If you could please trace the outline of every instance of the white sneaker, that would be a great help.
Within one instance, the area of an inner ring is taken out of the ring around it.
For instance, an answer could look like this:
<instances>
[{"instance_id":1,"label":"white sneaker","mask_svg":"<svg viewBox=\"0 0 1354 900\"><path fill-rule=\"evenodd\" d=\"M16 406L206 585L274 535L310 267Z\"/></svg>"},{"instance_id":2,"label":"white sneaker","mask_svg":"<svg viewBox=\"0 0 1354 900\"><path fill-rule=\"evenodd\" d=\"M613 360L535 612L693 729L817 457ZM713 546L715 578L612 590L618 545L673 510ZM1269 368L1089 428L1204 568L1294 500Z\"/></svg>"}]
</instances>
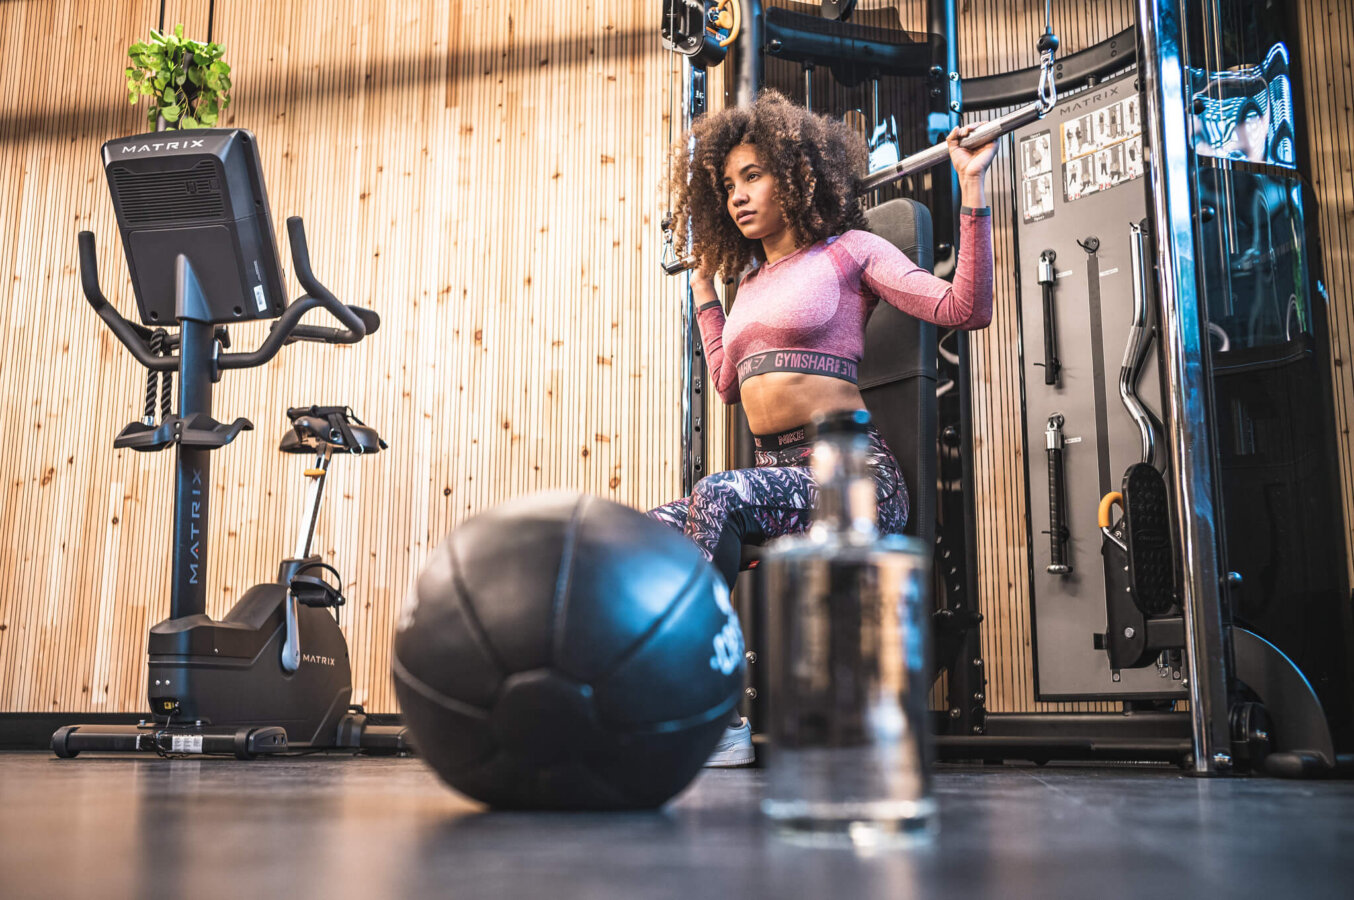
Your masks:
<instances>
[{"instance_id":1,"label":"white sneaker","mask_svg":"<svg viewBox=\"0 0 1354 900\"><path fill-rule=\"evenodd\" d=\"M711 755L704 764L705 767L736 767L750 765L755 761L755 754L751 736L751 729L748 721L744 716L740 725L727 727Z\"/></svg>"}]
</instances>

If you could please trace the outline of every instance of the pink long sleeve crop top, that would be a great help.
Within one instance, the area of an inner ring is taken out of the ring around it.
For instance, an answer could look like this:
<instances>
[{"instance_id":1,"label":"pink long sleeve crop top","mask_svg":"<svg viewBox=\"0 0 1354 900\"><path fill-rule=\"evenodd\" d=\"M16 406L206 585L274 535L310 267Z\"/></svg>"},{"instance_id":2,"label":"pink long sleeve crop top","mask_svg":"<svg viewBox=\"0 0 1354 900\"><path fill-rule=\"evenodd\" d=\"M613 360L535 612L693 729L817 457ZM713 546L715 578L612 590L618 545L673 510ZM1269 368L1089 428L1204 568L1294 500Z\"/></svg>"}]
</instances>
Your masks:
<instances>
[{"instance_id":1,"label":"pink long sleeve crop top","mask_svg":"<svg viewBox=\"0 0 1354 900\"><path fill-rule=\"evenodd\" d=\"M990 216L965 211L960 217L960 251L953 285L928 273L882 237L863 231L849 231L800 249L770 264L764 263L743 277L732 311L726 316L718 300L701 306L697 314L706 357L716 391L726 403L739 402L741 383L762 373L784 371L826 375L857 383L867 319L880 299L906 313L944 327L971 330L988 326L992 315L992 241Z\"/></svg>"}]
</instances>

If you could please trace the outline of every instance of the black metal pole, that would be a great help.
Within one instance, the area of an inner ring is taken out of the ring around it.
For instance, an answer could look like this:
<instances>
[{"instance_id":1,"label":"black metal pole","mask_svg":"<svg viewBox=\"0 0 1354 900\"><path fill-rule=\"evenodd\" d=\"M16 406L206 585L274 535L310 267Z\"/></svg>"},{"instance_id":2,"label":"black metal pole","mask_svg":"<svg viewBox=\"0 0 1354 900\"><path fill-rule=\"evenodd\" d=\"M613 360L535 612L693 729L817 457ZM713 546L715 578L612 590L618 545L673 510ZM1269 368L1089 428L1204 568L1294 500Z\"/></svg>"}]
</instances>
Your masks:
<instances>
[{"instance_id":1,"label":"black metal pole","mask_svg":"<svg viewBox=\"0 0 1354 900\"><path fill-rule=\"evenodd\" d=\"M747 106L753 103L762 87L764 79L765 18L761 0L746 0L743 4L743 21L740 35L736 43L737 61L734 101L737 106ZM748 468L755 466L755 454L750 430L741 404L729 409L728 447L732 464L736 468ZM731 285L728 290L731 304L736 302L736 288Z\"/></svg>"},{"instance_id":2,"label":"black metal pole","mask_svg":"<svg viewBox=\"0 0 1354 900\"><path fill-rule=\"evenodd\" d=\"M971 389L968 334L962 331L957 334L957 386L959 417L962 516L960 522L945 521L952 548L956 534L962 535L963 546L962 561L957 567L964 584L962 601L958 605L977 613L977 545L975 525L972 444ZM979 631L975 628L967 631L958 651L948 662L949 680L948 709L945 720L950 734L981 734L984 728L985 706L985 679ZM928 0L928 31L941 35L945 47L943 88L935 101L935 111L947 115L949 129L959 125L962 107L959 94L957 12L955 0ZM956 260L958 252L958 223L960 194L957 174L951 166L948 177L935 177L933 207L934 232L938 244L949 243ZM951 598L944 598L948 607L955 608Z\"/></svg>"},{"instance_id":3,"label":"black metal pole","mask_svg":"<svg viewBox=\"0 0 1354 900\"><path fill-rule=\"evenodd\" d=\"M1183 559L1181 594L1187 645L1188 687L1193 729L1193 774L1208 775L1229 772L1233 765L1229 719L1230 631L1222 590L1224 575L1218 537L1214 475L1217 471L1212 429L1210 374L1195 245L1195 217L1198 210L1188 126L1186 29L1191 0L1138 0L1140 78L1144 82L1144 141L1154 152L1146 170L1156 250L1161 356L1168 430L1165 450L1173 474L1174 537Z\"/></svg>"},{"instance_id":4,"label":"black metal pole","mask_svg":"<svg viewBox=\"0 0 1354 900\"><path fill-rule=\"evenodd\" d=\"M173 574L170 619L205 613L205 596L210 478L209 450L179 445L177 449L174 512ZM214 325L183 319L180 332L180 419L185 422L193 414L200 413L210 416L212 401L212 355L215 338Z\"/></svg>"}]
</instances>

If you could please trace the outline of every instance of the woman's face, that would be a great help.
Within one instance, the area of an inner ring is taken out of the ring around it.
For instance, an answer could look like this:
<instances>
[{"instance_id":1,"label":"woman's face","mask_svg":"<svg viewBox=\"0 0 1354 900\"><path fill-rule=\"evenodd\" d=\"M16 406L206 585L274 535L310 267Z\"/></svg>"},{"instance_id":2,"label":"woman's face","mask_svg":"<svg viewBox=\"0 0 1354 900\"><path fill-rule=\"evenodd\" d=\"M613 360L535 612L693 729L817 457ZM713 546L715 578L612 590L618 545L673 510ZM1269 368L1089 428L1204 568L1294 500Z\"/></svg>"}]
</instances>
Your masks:
<instances>
[{"instance_id":1,"label":"woman's face","mask_svg":"<svg viewBox=\"0 0 1354 900\"><path fill-rule=\"evenodd\" d=\"M760 240L784 230L787 224L775 195L775 180L765 169L754 146L750 144L741 144L734 147L726 158L724 172L724 186L727 193L727 211L745 237L751 240Z\"/></svg>"}]
</instances>

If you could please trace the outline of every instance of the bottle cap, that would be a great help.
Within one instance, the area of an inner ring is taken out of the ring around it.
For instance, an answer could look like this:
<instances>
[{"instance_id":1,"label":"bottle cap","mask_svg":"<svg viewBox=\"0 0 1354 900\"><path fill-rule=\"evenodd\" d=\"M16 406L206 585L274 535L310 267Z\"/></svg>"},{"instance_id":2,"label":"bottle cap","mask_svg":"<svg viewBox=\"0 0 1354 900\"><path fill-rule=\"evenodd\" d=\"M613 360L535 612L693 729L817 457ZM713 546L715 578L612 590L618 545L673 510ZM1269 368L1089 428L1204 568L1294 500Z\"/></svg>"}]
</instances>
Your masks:
<instances>
[{"instance_id":1,"label":"bottle cap","mask_svg":"<svg viewBox=\"0 0 1354 900\"><path fill-rule=\"evenodd\" d=\"M813 415L808 430L809 437L812 441L831 434L869 434L872 420L869 411L862 409L855 410L842 410Z\"/></svg>"}]
</instances>

